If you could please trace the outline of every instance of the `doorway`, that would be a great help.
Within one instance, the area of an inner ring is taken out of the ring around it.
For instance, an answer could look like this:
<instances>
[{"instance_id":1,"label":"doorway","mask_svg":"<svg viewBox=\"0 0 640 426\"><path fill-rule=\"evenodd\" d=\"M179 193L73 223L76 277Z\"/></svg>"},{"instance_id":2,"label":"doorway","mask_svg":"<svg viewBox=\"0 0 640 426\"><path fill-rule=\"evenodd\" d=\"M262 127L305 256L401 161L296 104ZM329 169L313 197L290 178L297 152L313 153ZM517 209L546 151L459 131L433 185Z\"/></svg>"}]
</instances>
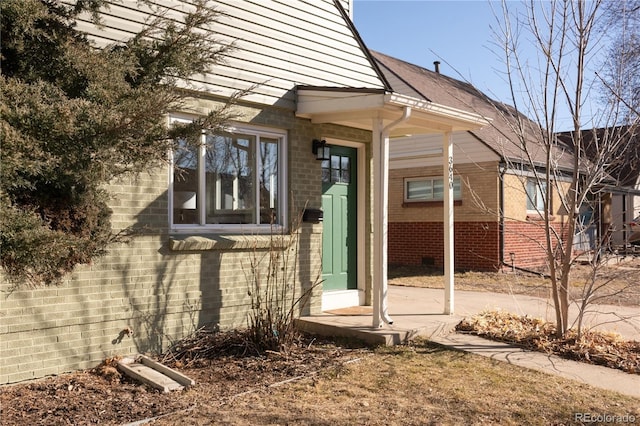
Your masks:
<instances>
[{"instance_id":1,"label":"doorway","mask_svg":"<svg viewBox=\"0 0 640 426\"><path fill-rule=\"evenodd\" d=\"M330 160L324 160L322 164L322 206L324 213L323 235L322 244L323 250L322 269L323 287L325 292L356 290L358 281L357 270L358 241L357 228L357 178L358 174L357 165L357 149L341 146L331 146L331 153Z\"/></svg>"}]
</instances>

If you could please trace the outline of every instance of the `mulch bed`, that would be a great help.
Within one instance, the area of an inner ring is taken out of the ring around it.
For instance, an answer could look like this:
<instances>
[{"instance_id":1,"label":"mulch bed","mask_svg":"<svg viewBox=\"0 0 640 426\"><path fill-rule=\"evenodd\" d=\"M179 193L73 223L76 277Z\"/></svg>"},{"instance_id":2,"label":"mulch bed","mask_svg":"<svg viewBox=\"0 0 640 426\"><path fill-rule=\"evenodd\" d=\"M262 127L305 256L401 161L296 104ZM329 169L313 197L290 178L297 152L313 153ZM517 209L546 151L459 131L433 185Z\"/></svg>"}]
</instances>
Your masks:
<instances>
[{"instance_id":1,"label":"mulch bed","mask_svg":"<svg viewBox=\"0 0 640 426\"><path fill-rule=\"evenodd\" d=\"M517 315L502 311L486 311L460 322L455 329L459 332L471 333L482 337L514 344L529 350L533 350L556 355L569 359L618 369L633 374L640 374L640 342L634 341L625 341L617 334L592 331L583 332L580 336L573 330L569 331L565 338L560 339L555 336L556 330L555 324L540 319Z\"/></svg>"},{"instance_id":2,"label":"mulch bed","mask_svg":"<svg viewBox=\"0 0 640 426\"><path fill-rule=\"evenodd\" d=\"M316 338L303 336L286 351L257 353L243 332L220 332L203 328L190 337L180 342L158 360L195 380L196 384L192 389L167 393L161 393L123 376L116 368L117 358L107 359L99 366L91 370L59 375L35 381L0 387L0 417L2 425L70 425L89 424L120 425L139 420L188 409L202 403L224 405L230 403L237 395L263 389L278 383L315 373L331 366L337 366L364 355L365 350L342 347Z\"/></svg>"}]
</instances>

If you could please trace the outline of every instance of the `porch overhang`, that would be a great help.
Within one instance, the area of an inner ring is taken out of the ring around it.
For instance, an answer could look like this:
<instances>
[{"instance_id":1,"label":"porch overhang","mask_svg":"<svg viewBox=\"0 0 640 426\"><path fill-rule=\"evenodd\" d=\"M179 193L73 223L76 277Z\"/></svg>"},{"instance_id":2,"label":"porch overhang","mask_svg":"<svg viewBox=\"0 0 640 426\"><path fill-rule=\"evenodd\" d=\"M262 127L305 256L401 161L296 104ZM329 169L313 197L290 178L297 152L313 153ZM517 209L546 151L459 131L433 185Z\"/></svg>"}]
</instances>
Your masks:
<instances>
[{"instance_id":1,"label":"porch overhang","mask_svg":"<svg viewBox=\"0 0 640 426\"><path fill-rule=\"evenodd\" d=\"M640 195L640 189L630 186L620 186L608 184L601 185L602 190L609 193L617 195L632 195L636 196Z\"/></svg>"},{"instance_id":2,"label":"porch overhang","mask_svg":"<svg viewBox=\"0 0 640 426\"><path fill-rule=\"evenodd\" d=\"M392 320L387 313L387 245L388 211L389 147L390 138L411 135L438 133L443 134L443 179L445 183L443 218L445 251L444 255L445 285L444 313L452 315L454 310L453 213L453 149L452 132L477 130L489 122L480 115L433 103L427 100L390 92L380 89L337 88L298 86L296 116L309 119L315 124L332 124L372 131L372 168L373 182L370 188L373 207L372 232L373 264L372 268L373 328L382 327L382 323L393 324Z\"/></svg>"},{"instance_id":3,"label":"porch overhang","mask_svg":"<svg viewBox=\"0 0 640 426\"><path fill-rule=\"evenodd\" d=\"M389 130L389 138L409 135L476 130L489 123L487 119L477 114L438 104L422 99L377 89L335 88L300 86L297 89L297 116L310 119L314 124L329 123L367 130L373 130L372 119L382 120L382 124L385 125L401 117L406 107L411 108L411 117Z\"/></svg>"}]
</instances>

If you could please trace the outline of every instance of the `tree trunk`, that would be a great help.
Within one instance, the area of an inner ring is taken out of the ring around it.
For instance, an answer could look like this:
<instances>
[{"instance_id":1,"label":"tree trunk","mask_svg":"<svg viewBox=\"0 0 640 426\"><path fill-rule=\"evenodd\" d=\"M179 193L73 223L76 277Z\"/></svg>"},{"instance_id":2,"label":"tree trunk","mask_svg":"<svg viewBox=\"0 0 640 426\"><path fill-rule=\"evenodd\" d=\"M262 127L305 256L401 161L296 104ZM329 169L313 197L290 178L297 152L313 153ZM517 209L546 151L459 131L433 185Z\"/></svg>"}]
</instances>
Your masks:
<instances>
[{"instance_id":1,"label":"tree trunk","mask_svg":"<svg viewBox=\"0 0 640 426\"><path fill-rule=\"evenodd\" d=\"M559 308L559 314L562 319L561 323L558 323L557 332L556 331L557 337L564 337L568 330L569 318L569 291L568 293L569 275L563 273L558 290Z\"/></svg>"}]
</instances>

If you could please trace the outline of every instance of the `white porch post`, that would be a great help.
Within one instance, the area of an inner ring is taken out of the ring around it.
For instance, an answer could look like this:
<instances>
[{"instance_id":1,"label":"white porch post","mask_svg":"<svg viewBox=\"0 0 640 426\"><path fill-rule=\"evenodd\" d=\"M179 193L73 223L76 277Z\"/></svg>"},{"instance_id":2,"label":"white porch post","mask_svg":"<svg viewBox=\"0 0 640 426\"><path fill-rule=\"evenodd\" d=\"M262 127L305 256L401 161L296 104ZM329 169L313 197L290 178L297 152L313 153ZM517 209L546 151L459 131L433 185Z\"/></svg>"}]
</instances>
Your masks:
<instances>
[{"instance_id":1,"label":"white porch post","mask_svg":"<svg viewBox=\"0 0 640 426\"><path fill-rule=\"evenodd\" d=\"M383 120L379 117L374 118L372 125L374 176L373 184L374 210L373 242L374 246L373 285L373 328L382 327L382 321L392 325L393 321L388 314L387 305L388 278L387 273L388 211L389 152L389 136L391 129L410 118L412 111L411 107L405 106L401 117L383 127Z\"/></svg>"},{"instance_id":2,"label":"white porch post","mask_svg":"<svg viewBox=\"0 0 640 426\"><path fill-rule=\"evenodd\" d=\"M373 314L373 327L378 328L382 327L382 309L383 293L386 289L387 276L386 253L386 223L385 219L386 209L385 199L388 195L386 184L384 177L386 171L382 135L383 123L380 118L374 118L372 128L373 186L372 194L373 196L373 255L372 276Z\"/></svg>"},{"instance_id":3,"label":"white porch post","mask_svg":"<svg viewBox=\"0 0 640 426\"><path fill-rule=\"evenodd\" d=\"M452 132L445 132L443 136L443 168L444 212L443 222L444 230L444 279L445 295L444 314L454 315L454 215L453 202L454 198L453 193L453 155Z\"/></svg>"}]
</instances>

